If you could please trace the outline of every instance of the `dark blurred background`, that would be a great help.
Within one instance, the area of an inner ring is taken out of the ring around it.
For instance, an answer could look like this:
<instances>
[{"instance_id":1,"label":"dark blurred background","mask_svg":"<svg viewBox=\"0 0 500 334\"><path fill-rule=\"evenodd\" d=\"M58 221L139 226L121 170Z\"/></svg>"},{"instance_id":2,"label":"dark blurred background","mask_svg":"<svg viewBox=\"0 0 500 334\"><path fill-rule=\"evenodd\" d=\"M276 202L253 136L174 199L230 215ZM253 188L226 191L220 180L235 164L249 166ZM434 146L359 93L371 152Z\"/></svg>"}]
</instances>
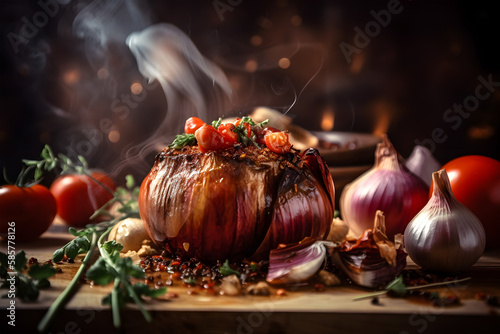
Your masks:
<instances>
[{"instance_id":1,"label":"dark blurred background","mask_svg":"<svg viewBox=\"0 0 500 334\"><path fill-rule=\"evenodd\" d=\"M83 155L93 167L103 169L119 178L130 172L143 178L152 164L154 151L137 161L123 162L156 128L165 115L167 103L160 86L143 80L132 54L124 43L127 34L159 22L171 23L186 33L202 53L225 71L235 93L223 115L245 114L257 106L270 106L291 116L294 123L310 130L387 133L400 153L407 158L416 143L422 143L431 148L437 160L443 163L462 155L478 154L500 159L499 140L500 106L500 1L304 1L279 0L273 1L229 0L189 1L100 1L99 13L114 18L112 26L107 25L111 20L93 21L90 1L51 0L33 1L1 1L0 109L0 166L6 167L8 176L13 179L22 167L21 159L37 159L44 145L49 144L56 151L72 156ZM75 17L96 25L94 36L74 24Z\"/></svg>"}]
</instances>

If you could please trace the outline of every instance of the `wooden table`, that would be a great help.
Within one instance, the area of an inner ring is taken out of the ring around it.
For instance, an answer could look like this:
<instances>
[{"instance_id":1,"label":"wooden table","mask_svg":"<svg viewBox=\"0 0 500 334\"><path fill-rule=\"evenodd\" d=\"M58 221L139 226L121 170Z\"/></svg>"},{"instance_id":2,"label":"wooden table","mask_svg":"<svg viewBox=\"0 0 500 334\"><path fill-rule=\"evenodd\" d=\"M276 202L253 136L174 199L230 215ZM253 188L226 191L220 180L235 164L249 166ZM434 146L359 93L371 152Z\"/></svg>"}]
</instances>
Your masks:
<instances>
[{"instance_id":1,"label":"wooden table","mask_svg":"<svg viewBox=\"0 0 500 334\"><path fill-rule=\"evenodd\" d=\"M51 333L250 333L415 333L500 333L500 308L487 305L486 301L473 298L479 292L500 296L500 251L486 253L466 274L473 279L453 288L442 287L435 290L442 292L454 292L460 296L461 306L442 307L396 298L380 298L379 306L372 304L370 300L353 301L354 297L371 291L366 289L346 285L328 288L322 292L315 292L312 287L304 287L280 297L244 296L237 297L198 295L187 295L185 287L175 286L169 287L169 292L176 292L180 297L173 299L148 302L147 307L153 318L153 323L147 323L133 304L122 311L122 327L120 331L113 327L110 308L101 306L101 298L111 291L109 287L90 286L84 283L78 292L56 319L51 328ZM35 333L36 326L50 305L67 284L78 265L77 260L75 264L61 264L62 272L51 279L52 287L47 290L42 290L38 302L26 303L16 299L16 327L7 325L10 299L0 299L0 333ZM29 257L33 256L41 261L48 260L54 251L71 239L65 226L56 223L40 240L26 244L16 243L16 251L24 249ZM0 251L6 252L7 242L0 242ZM418 268L410 260L407 268Z\"/></svg>"}]
</instances>

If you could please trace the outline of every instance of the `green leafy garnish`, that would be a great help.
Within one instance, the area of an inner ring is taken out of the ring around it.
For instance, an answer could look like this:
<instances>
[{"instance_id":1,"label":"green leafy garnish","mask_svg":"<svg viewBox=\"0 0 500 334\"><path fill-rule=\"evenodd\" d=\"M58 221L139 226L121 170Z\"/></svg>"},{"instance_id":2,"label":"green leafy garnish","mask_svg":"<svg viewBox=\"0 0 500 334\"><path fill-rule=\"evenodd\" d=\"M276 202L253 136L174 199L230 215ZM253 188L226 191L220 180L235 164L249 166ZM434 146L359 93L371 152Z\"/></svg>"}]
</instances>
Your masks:
<instances>
[{"instance_id":1,"label":"green leafy garnish","mask_svg":"<svg viewBox=\"0 0 500 334\"><path fill-rule=\"evenodd\" d=\"M219 117L219 119L214 121L212 121L212 126L216 129L218 129L222 122L222 118Z\"/></svg>"},{"instance_id":2,"label":"green leafy garnish","mask_svg":"<svg viewBox=\"0 0 500 334\"><path fill-rule=\"evenodd\" d=\"M132 259L128 257L124 258L120 257L120 252L123 246L113 240L102 243L102 242L111 229L103 233L99 239L99 249L101 256L92 267L89 268L86 274L86 278L93 281L99 285L106 285L114 281L113 291L102 300L103 305L110 305L112 309L113 319L115 327L120 327L121 323L119 311L127 302L136 302L146 321L151 322L152 318L142 304L141 300L141 296L157 297L166 293L166 288L152 289L147 285L143 283L137 283L132 286L131 278L144 279L145 275L141 267L132 264Z\"/></svg>"},{"instance_id":3,"label":"green leafy garnish","mask_svg":"<svg viewBox=\"0 0 500 334\"><path fill-rule=\"evenodd\" d=\"M15 296L24 301L34 301L38 299L40 289L51 287L48 278L54 275L57 271L49 264L45 264L41 265L37 263L30 265L26 272L25 267L28 261L28 260L23 249L14 256L5 254L0 252L0 288L10 289L8 293L2 296L3 299L7 297L11 298ZM11 290L13 286L15 290Z\"/></svg>"},{"instance_id":4,"label":"green leafy garnish","mask_svg":"<svg viewBox=\"0 0 500 334\"><path fill-rule=\"evenodd\" d=\"M194 134L188 134L184 133L182 134L176 135L176 137L172 143L173 144L168 145L168 147L176 149L180 149L186 146L188 146L195 145L197 141Z\"/></svg>"},{"instance_id":5,"label":"green leafy garnish","mask_svg":"<svg viewBox=\"0 0 500 334\"><path fill-rule=\"evenodd\" d=\"M219 271L223 276L228 276L234 274L238 276L238 277L240 276L240 272L231 268L229 264L229 262L226 258L226 260L220 268Z\"/></svg>"}]
</instances>

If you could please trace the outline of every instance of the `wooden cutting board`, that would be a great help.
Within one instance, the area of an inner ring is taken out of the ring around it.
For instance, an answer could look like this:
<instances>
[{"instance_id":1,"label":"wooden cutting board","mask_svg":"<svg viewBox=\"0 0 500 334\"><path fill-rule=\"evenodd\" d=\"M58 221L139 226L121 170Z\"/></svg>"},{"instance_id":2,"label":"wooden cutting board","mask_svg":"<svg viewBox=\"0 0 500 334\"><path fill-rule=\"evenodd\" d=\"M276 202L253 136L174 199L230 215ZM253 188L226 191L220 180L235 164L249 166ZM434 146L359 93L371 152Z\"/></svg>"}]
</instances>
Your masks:
<instances>
[{"instance_id":1,"label":"wooden cutting board","mask_svg":"<svg viewBox=\"0 0 500 334\"><path fill-rule=\"evenodd\" d=\"M50 333L136 333L140 332L157 333L318 333L326 332L347 333L498 333L500 328L500 307L489 306L484 300L474 299L478 292L500 296L500 251L486 253L467 273L461 275L473 278L454 288L442 287L435 290L444 293L453 292L460 296L461 304L457 306L440 307L405 299L381 297L377 306L369 300L353 301L354 297L371 292L371 290L349 285L328 288L317 293L311 285L287 291L286 296L240 296L236 297L222 296L212 296L204 294L192 295L178 282L168 288L168 292L177 294L178 298L154 300L145 303L153 318L152 323L147 323L133 304L122 311L122 327L119 331L113 327L110 308L101 306L101 299L111 290L110 286L104 287L82 284L78 292L52 325ZM51 304L72 278L79 265L78 258L74 264L64 263L59 266L63 271L51 279L52 287L42 291L36 303L25 303L15 299L15 327L8 325L9 299L0 299L0 323L1 333L36 333L36 326ZM30 243L16 243L16 251L24 249L29 257L35 257L42 262L50 259L53 251L71 240L72 236L67 233L67 227L56 224L38 240ZM0 250L6 253L7 243L3 240L0 244ZM410 260L407 268L418 268Z\"/></svg>"}]
</instances>

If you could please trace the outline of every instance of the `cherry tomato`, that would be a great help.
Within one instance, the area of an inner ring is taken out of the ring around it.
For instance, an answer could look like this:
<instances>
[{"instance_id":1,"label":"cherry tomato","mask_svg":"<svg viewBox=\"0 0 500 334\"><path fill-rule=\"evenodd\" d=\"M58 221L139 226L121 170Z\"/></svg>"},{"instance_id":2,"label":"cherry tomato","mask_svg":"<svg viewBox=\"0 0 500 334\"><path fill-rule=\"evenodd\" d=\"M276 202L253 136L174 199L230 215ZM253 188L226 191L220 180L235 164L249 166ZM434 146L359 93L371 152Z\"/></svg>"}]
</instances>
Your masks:
<instances>
[{"instance_id":1,"label":"cherry tomato","mask_svg":"<svg viewBox=\"0 0 500 334\"><path fill-rule=\"evenodd\" d=\"M256 137L256 142L263 145L266 145L265 140L265 136L267 133L274 132L279 132L281 131L277 129L272 127L268 127L262 128L261 126L255 125L257 126L253 126L252 129Z\"/></svg>"},{"instance_id":2,"label":"cherry tomato","mask_svg":"<svg viewBox=\"0 0 500 334\"><path fill-rule=\"evenodd\" d=\"M35 185L31 187L19 187L11 185L0 186L0 237L6 240L17 241L30 241L36 239L48 229L52 222L56 214L57 209L55 199L48 189L41 185Z\"/></svg>"},{"instance_id":3,"label":"cherry tomato","mask_svg":"<svg viewBox=\"0 0 500 334\"><path fill-rule=\"evenodd\" d=\"M288 134L285 132L270 132L265 135L265 139L266 147L272 151L276 153L281 154L289 151L291 147L289 140Z\"/></svg>"},{"instance_id":4,"label":"cherry tomato","mask_svg":"<svg viewBox=\"0 0 500 334\"><path fill-rule=\"evenodd\" d=\"M228 146L232 145L238 142L238 135L237 133L233 131L235 127L235 125L231 123L224 123L226 124L221 124L218 129L218 132L223 136L224 140Z\"/></svg>"},{"instance_id":5,"label":"cherry tomato","mask_svg":"<svg viewBox=\"0 0 500 334\"><path fill-rule=\"evenodd\" d=\"M206 124L200 119L196 117L191 117L186 120L184 132L187 134L194 134L196 131L198 129L204 125Z\"/></svg>"},{"instance_id":6,"label":"cherry tomato","mask_svg":"<svg viewBox=\"0 0 500 334\"><path fill-rule=\"evenodd\" d=\"M82 227L88 224L102 221L106 217L97 217L91 220L89 219L91 215L109 201L113 196L111 193L87 175L79 175L74 174L70 175L64 175L56 179L51 186L50 189L57 203L57 214L67 225L75 227ZM114 182L105 174L101 172L93 172L91 176L104 185L112 192L116 189Z\"/></svg>"},{"instance_id":7,"label":"cherry tomato","mask_svg":"<svg viewBox=\"0 0 500 334\"><path fill-rule=\"evenodd\" d=\"M224 137L211 125L204 125L198 129L195 133L195 137L198 142L198 146L201 152L206 152L212 150L217 150L223 148L225 145Z\"/></svg>"},{"instance_id":8,"label":"cherry tomato","mask_svg":"<svg viewBox=\"0 0 500 334\"><path fill-rule=\"evenodd\" d=\"M250 138L251 134L252 129L250 124L244 121L243 126L246 130L247 134L245 135ZM238 126L240 125L242 120L238 118L233 125Z\"/></svg>"},{"instance_id":9,"label":"cherry tomato","mask_svg":"<svg viewBox=\"0 0 500 334\"><path fill-rule=\"evenodd\" d=\"M500 248L500 162L487 157L474 155L460 157L445 164L442 168L446 170L450 180L452 191L456 198L460 202L468 208L477 216L484 226L486 234L486 248Z\"/></svg>"}]
</instances>

